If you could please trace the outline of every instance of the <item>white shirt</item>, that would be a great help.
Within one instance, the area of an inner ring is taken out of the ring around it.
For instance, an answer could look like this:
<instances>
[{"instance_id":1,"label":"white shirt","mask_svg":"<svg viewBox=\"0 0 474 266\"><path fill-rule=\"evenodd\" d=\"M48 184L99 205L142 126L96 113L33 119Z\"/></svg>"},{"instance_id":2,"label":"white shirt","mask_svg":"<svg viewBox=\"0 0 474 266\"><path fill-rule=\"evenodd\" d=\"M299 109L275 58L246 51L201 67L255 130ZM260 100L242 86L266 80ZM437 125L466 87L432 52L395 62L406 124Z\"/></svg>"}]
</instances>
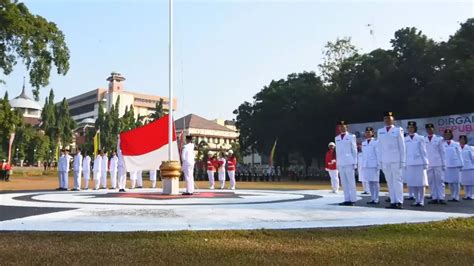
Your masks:
<instances>
[{"instance_id":1,"label":"white shirt","mask_svg":"<svg viewBox=\"0 0 474 266\"><path fill-rule=\"evenodd\" d=\"M78 153L74 156L73 168L75 172L83 171L82 170L82 166L83 168L82 161L83 157L80 152Z\"/></svg>"},{"instance_id":2,"label":"white shirt","mask_svg":"<svg viewBox=\"0 0 474 266\"><path fill-rule=\"evenodd\" d=\"M356 135L346 132L343 138L339 135L335 137L336 149L336 157L337 165L340 166L357 165L357 154Z\"/></svg>"},{"instance_id":3,"label":"white shirt","mask_svg":"<svg viewBox=\"0 0 474 266\"><path fill-rule=\"evenodd\" d=\"M360 164L362 168L377 168L378 166L377 151L377 142L374 138L370 138L370 142L369 143L367 139L362 142L362 155L361 162Z\"/></svg>"},{"instance_id":4,"label":"white shirt","mask_svg":"<svg viewBox=\"0 0 474 266\"><path fill-rule=\"evenodd\" d=\"M431 140L430 142L429 137L429 136L425 137L425 142L427 153L429 165L429 167L444 167L445 165L445 151L443 145L443 138L439 136L435 135L432 135Z\"/></svg>"},{"instance_id":5,"label":"white shirt","mask_svg":"<svg viewBox=\"0 0 474 266\"><path fill-rule=\"evenodd\" d=\"M428 167L428 158L425 143L426 145L425 140L423 136L414 133L413 138L409 135L408 134L405 138L406 150L406 165L408 166L419 165L423 165L427 167Z\"/></svg>"},{"instance_id":6,"label":"white shirt","mask_svg":"<svg viewBox=\"0 0 474 266\"><path fill-rule=\"evenodd\" d=\"M474 147L466 144L465 146L461 148L461 152L464 165L463 170L470 170L474 169Z\"/></svg>"},{"instance_id":7,"label":"white shirt","mask_svg":"<svg viewBox=\"0 0 474 266\"><path fill-rule=\"evenodd\" d=\"M83 160L83 172L90 172L91 163L91 159L89 155L86 155Z\"/></svg>"},{"instance_id":8,"label":"white shirt","mask_svg":"<svg viewBox=\"0 0 474 266\"><path fill-rule=\"evenodd\" d=\"M387 131L386 127L381 128L377 131L378 141L378 155L379 164L384 163L400 163L405 166L406 160L406 148L404 138L404 132L402 128L396 127L392 125L389 131Z\"/></svg>"},{"instance_id":9,"label":"white shirt","mask_svg":"<svg viewBox=\"0 0 474 266\"><path fill-rule=\"evenodd\" d=\"M114 156L110 159L109 171L112 172L117 172L118 166L118 158L116 155Z\"/></svg>"},{"instance_id":10,"label":"white shirt","mask_svg":"<svg viewBox=\"0 0 474 266\"><path fill-rule=\"evenodd\" d=\"M108 169L108 159L106 155L105 154L102 156L101 163L101 170L102 172L106 172Z\"/></svg>"},{"instance_id":11,"label":"white shirt","mask_svg":"<svg viewBox=\"0 0 474 266\"><path fill-rule=\"evenodd\" d=\"M70 166L70 162L71 156L69 155L64 155L64 154L59 158L58 165L58 171L67 172L69 171Z\"/></svg>"},{"instance_id":12,"label":"white shirt","mask_svg":"<svg viewBox=\"0 0 474 266\"><path fill-rule=\"evenodd\" d=\"M183 166L193 166L195 163L194 144L192 143L187 143L189 144L185 144L182 150L182 152L181 157L183 162Z\"/></svg>"},{"instance_id":13,"label":"white shirt","mask_svg":"<svg viewBox=\"0 0 474 266\"><path fill-rule=\"evenodd\" d=\"M220 158L219 160L220 166L218 170L218 172L225 172L226 159L224 158Z\"/></svg>"},{"instance_id":14,"label":"white shirt","mask_svg":"<svg viewBox=\"0 0 474 266\"><path fill-rule=\"evenodd\" d=\"M448 142L449 141L445 141L444 140L443 145L445 152L445 165L450 168L463 167L463 162L461 152L461 148L459 143L455 141L451 140L449 145Z\"/></svg>"},{"instance_id":15,"label":"white shirt","mask_svg":"<svg viewBox=\"0 0 474 266\"><path fill-rule=\"evenodd\" d=\"M98 154L94 161L93 171L96 172L101 172L102 166L102 157L99 155Z\"/></svg>"}]
</instances>

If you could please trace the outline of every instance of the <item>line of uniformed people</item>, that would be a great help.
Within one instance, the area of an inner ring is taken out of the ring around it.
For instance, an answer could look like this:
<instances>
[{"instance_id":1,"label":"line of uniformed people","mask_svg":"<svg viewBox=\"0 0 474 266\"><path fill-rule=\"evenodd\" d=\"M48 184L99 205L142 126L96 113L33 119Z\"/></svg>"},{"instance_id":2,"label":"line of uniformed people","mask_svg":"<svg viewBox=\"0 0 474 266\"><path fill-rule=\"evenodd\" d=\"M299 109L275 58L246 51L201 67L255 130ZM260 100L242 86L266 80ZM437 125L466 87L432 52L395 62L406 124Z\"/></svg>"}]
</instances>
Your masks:
<instances>
[{"instance_id":1,"label":"line of uniformed people","mask_svg":"<svg viewBox=\"0 0 474 266\"><path fill-rule=\"evenodd\" d=\"M103 189L107 189L108 177L110 178L110 189L119 189L120 192L125 192L126 180L127 174L124 168L123 158L114 152L109 160L106 152L99 150L98 155L93 159L85 152L83 157L80 147L73 158L67 149L62 149L60 157L58 161L58 165L59 187L56 189L65 191L69 189L68 178L69 171L72 170L74 183L72 191L88 190L90 178L94 183L93 190ZM143 171L134 171L129 173L131 184L131 189L143 187ZM152 184L152 188L156 187L157 170L149 170L149 177ZM72 161L72 169L70 169L71 159ZM81 187L81 181L84 181Z\"/></svg>"},{"instance_id":2,"label":"line of uniformed people","mask_svg":"<svg viewBox=\"0 0 474 266\"><path fill-rule=\"evenodd\" d=\"M417 125L415 121L409 121L406 135L403 129L394 125L394 117L392 112L385 112L384 117L385 127L378 129L376 140L373 128L367 127L365 131L365 139L361 145L361 152L358 154L355 134L348 133L345 121L341 121L337 124L341 133L335 137L335 143L331 142L326 157L326 169L330 175L333 193L337 193L339 186L339 176L344 190L344 201L339 205L354 206L357 199L355 179L355 170L358 169L359 179L364 185L364 194L371 194L371 199L367 204L374 205L379 204L379 195L380 187L379 182L380 170L384 173L390 195L387 200L391 204L386 208L401 209L403 205L403 183L407 184L409 192L408 200L414 200L412 206L424 207L425 189L428 185L431 193L431 204L445 204L445 183L449 184L450 196L449 201L460 202L460 186L463 185L465 192L464 200L473 200L474 185L474 147L469 146L467 136L461 135L458 142L453 140L453 133L451 129L445 129L443 137L435 135L434 125L430 123L425 125L427 137L417 134Z\"/></svg>"}]
</instances>

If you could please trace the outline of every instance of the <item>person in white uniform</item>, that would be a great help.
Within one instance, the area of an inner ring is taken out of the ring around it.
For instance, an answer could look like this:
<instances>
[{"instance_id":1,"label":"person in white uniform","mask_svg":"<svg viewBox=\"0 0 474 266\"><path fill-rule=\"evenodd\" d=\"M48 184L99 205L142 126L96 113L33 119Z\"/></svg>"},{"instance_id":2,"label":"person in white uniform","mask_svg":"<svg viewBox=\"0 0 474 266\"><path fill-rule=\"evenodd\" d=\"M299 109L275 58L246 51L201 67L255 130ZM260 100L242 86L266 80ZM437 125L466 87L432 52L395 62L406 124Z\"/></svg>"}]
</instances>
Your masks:
<instances>
[{"instance_id":1,"label":"person in white uniform","mask_svg":"<svg viewBox=\"0 0 474 266\"><path fill-rule=\"evenodd\" d=\"M127 173L125 167L124 159L120 148L120 139L117 146L117 156L118 158L117 162L117 166L118 184L119 192L126 192L125 188L126 186L126 181Z\"/></svg>"},{"instance_id":2,"label":"person in white uniform","mask_svg":"<svg viewBox=\"0 0 474 266\"><path fill-rule=\"evenodd\" d=\"M220 157L218 160L218 179L220 182L220 189L224 189L225 188L226 174L226 161L225 156L226 156L224 152L223 151L220 155Z\"/></svg>"},{"instance_id":3,"label":"person in white uniform","mask_svg":"<svg viewBox=\"0 0 474 266\"><path fill-rule=\"evenodd\" d=\"M108 161L107 152L103 151L102 150L101 159L101 173L100 188L103 189L107 189L107 179L108 165Z\"/></svg>"},{"instance_id":4,"label":"person in white uniform","mask_svg":"<svg viewBox=\"0 0 474 266\"><path fill-rule=\"evenodd\" d=\"M83 167L82 162L83 164L83 157L81 153L81 149L77 147L77 151L75 157L74 155L73 168L74 174L73 172L74 178L74 186L72 190L73 191L80 191L81 185L81 178Z\"/></svg>"},{"instance_id":5,"label":"person in white uniform","mask_svg":"<svg viewBox=\"0 0 474 266\"><path fill-rule=\"evenodd\" d=\"M417 207L424 207L424 200L425 188L428 184L427 172L428 166L428 159L424 137L417 134L417 125L415 121L409 121L407 129L408 133L405 138L406 152L406 165L405 174L408 187L411 188L414 194L415 202L411 205Z\"/></svg>"},{"instance_id":6,"label":"person in white uniform","mask_svg":"<svg viewBox=\"0 0 474 266\"><path fill-rule=\"evenodd\" d=\"M339 189L339 171L337 170L336 155L335 148L336 146L334 142L330 142L328 145L328 151L326 152L325 161L325 169L328 173L330 177L331 183L332 193L338 193Z\"/></svg>"},{"instance_id":7,"label":"person in white uniform","mask_svg":"<svg viewBox=\"0 0 474 266\"><path fill-rule=\"evenodd\" d=\"M182 163L182 170L184 175L184 179L186 184L186 191L182 194L185 195L193 195L194 191L194 168L195 160L194 145L193 141L192 136L186 136L186 143L183 148L182 151L181 155Z\"/></svg>"},{"instance_id":8,"label":"person in white uniform","mask_svg":"<svg viewBox=\"0 0 474 266\"><path fill-rule=\"evenodd\" d=\"M61 150L61 155L58 161L58 165L59 183L59 187L57 190L67 191L68 189L68 173L70 165L70 162L71 156L69 156L68 152L65 148Z\"/></svg>"},{"instance_id":9,"label":"person in white uniform","mask_svg":"<svg viewBox=\"0 0 474 266\"><path fill-rule=\"evenodd\" d=\"M339 121L338 126L341 133L335 137L336 149L336 155L337 167L339 172L344 193L344 201L338 205L347 206L354 206L357 200L355 177L355 170L357 167L357 154L356 135L347 132L347 126L345 121Z\"/></svg>"},{"instance_id":10,"label":"person in white uniform","mask_svg":"<svg viewBox=\"0 0 474 266\"><path fill-rule=\"evenodd\" d=\"M153 169L155 170L150 170L149 173L149 177L151 184L151 188L156 188L157 174L157 169Z\"/></svg>"},{"instance_id":11,"label":"person in white uniform","mask_svg":"<svg viewBox=\"0 0 474 266\"><path fill-rule=\"evenodd\" d=\"M474 188L474 147L467 144L468 140L466 135L460 135L459 138L464 166L461 171L461 183L464 188L465 196L462 198L465 200L473 200Z\"/></svg>"},{"instance_id":12,"label":"person in white uniform","mask_svg":"<svg viewBox=\"0 0 474 266\"><path fill-rule=\"evenodd\" d=\"M100 188L102 168L102 155L101 157L102 151L99 150L97 155L94 161L93 170L94 189L94 190L98 190Z\"/></svg>"},{"instance_id":13,"label":"person in white uniform","mask_svg":"<svg viewBox=\"0 0 474 266\"><path fill-rule=\"evenodd\" d=\"M113 152L109 162L109 168L111 183L111 189L116 189L117 185L117 178L118 158L115 152Z\"/></svg>"},{"instance_id":14,"label":"person in white uniform","mask_svg":"<svg viewBox=\"0 0 474 266\"><path fill-rule=\"evenodd\" d=\"M427 172L429 188L430 188L431 200L427 203L432 204L446 204L445 199L445 181L444 177L445 165L445 153L443 145L443 138L434 134L435 129L434 124L429 123L425 125L425 127L427 134L425 141L428 159L428 168Z\"/></svg>"},{"instance_id":15,"label":"person in white uniform","mask_svg":"<svg viewBox=\"0 0 474 266\"><path fill-rule=\"evenodd\" d=\"M365 178L368 183L368 185L371 197L371 201L366 204L373 205L379 204L379 190L380 192L379 174L380 170L378 169L377 148L377 142L374 138L374 129L371 127L367 127L365 130L365 139L362 143L362 155L361 160L359 164L361 169L359 170Z\"/></svg>"},{"instance_id":16,"label":"person in white uniform","mask_svg":"<svg viewBox=\"0 0 474 266\"><path fill-rule=\"evenodd\" d=\"M395 209L403 209L403 186L402 169L404 169L406 164L406 150L404 138L404 132L402 128L394 126L394 116L393 112L384 112L384 119L385 127L379 129L377 133L378 139L378 146L379 156L377 157L379 161L378 166L384 173L387 183L390 199L390 205L386 208Z\"/></svg>"},{"instance_id":17,"label":"person in white uniform","mask_svg":"<svg viewBox=\"0 0 474 266\"><path fill-rule=\"evenodd\" d=\"M453 134L451 129L445 129L444 134L444 140L443 146L445 150L445 158L446 162L445 179L446 183L448 183L451 195L451 199L447 201L455 202L459 202L460 187L461 175L461 170L464 166L461 153L461 147L459 143L453 140Z\"/></svg>"},{"instance_id":18,"label":"person in white uniform","mask_svg":"<svg viewBox=\"0 0 474 266\"><path fill-rule=\"evenodd\" d=\"M84 185L83 189L86 190L90 189L89 188L89 183L91 171L91 158L88 154L86 150L84 153L83 165L83 173Z\"/></svg>"}]
</instances>

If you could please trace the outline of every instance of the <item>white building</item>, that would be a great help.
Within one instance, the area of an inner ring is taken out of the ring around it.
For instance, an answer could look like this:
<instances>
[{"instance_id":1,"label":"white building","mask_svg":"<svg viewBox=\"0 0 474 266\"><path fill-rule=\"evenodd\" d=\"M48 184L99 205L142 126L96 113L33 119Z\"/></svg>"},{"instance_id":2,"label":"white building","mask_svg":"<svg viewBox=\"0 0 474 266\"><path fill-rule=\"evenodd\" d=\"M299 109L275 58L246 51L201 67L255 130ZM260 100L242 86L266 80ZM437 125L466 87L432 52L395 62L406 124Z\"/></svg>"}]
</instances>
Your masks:
<instances>
[{"instance_id":1,"label":"white building","mask_svg":"<svg viewBox=\"0 0 474 266\"><path fill-rule=\"evenodd\" d=\"M23 115L23 119L25 123L33 125L37 125L40 121L42 108L40 104L36 101L28 97L26 93L25 86L24 82L21 94L13 99L9 101L10 106Z\"/></svg>"}]
</instances>

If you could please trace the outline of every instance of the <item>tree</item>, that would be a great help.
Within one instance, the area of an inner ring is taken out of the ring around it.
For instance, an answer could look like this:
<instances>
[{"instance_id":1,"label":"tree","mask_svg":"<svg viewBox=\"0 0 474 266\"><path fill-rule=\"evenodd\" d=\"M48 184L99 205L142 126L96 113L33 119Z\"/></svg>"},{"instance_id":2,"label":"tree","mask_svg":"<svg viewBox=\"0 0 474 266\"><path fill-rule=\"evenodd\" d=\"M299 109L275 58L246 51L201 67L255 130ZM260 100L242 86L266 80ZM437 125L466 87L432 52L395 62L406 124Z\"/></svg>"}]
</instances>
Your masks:
<instances>
[{"instance_id":1,"label":"tree","mask_svg":"<svg viewBox=\"0 0 474 266\"><path fill-rule=\"evenodd\" d=\"M328 42L325 46L323 52L323 63L318 66L320 70L322 78L326 85L333 85L327 88L335 91L339 90L338 84L336 82L335 77L337 77L341 67L342 63L347 59L352 57L357 54L358 50L351 42L351 37L345 37L343 38L337 38L335 42Z\"/></svg>"},{"instance_id":2,"label":"tree","mask_svg":"<svg viewBox=\"0 0 474 266\"><path fill-rule=\"evenodd\" d=\"M49 84L50 73L53 63L58 74L65 75L69 69L69 50L65 42L65 36L55 23L51 22L40 16L31 14L25 4L10 0L0 0L0 67L5 75L9 75L13 70L13 66L16 65L18 59L21 59L29 72L29 77L35 99L39 100L39 89Z\"/></svg>"},{"instance_id":3,"label":"tree","mask_svg":"<svg viewBox=\"0 0 474 266\"><path fill-rule=\"evenodd\" d=\"M9 103L8 98L8 94L6 91L4 98L0 102L0 136L5 136L0 139L0 156L4 158L8 155L9 138L10 134L15 132L16 129L22 125L22 115L15 110L13 110Z\"/></svg>"},{"instance_id":4,"label":"tree","mask_svg":"<svg viewBox=\"0 0 474 266\"><path fill-rule=\"evenodd\" d=\"M161 97L160 99L156 104L155 108L154 113L150 114L149 117L149 122L152 122L163 117L166 114L163 108L163 100Z\"/></svg>"},{"instance_id":5,"label":"tree","mask_svg":"<svg viewBox=\"0 0 474 266\"><path fill-rule=\"evenodd\" d=\"M56 118L57 116L57 121L56 128L57 126L58 139L64 148L65 147L72 143L73 131L76 127L75 121L71 118L68 103L65 97L57 108Z\"/></svg>"},{"instance_id":6,"label":"tree","mask_svg":"<svg viewBox=\"0 0 474 266\"><path fill-rule=\"evenodd\" d=\"M48 136L49 140L50 150L56 150L58 131L56 115L57 114L56 105L54 102L54 93L53 89L51 89L48 97L45 98L45 103L41 115L41 122L40 127L44 132L46 136Z\"/></svg>"}]
</instances>

